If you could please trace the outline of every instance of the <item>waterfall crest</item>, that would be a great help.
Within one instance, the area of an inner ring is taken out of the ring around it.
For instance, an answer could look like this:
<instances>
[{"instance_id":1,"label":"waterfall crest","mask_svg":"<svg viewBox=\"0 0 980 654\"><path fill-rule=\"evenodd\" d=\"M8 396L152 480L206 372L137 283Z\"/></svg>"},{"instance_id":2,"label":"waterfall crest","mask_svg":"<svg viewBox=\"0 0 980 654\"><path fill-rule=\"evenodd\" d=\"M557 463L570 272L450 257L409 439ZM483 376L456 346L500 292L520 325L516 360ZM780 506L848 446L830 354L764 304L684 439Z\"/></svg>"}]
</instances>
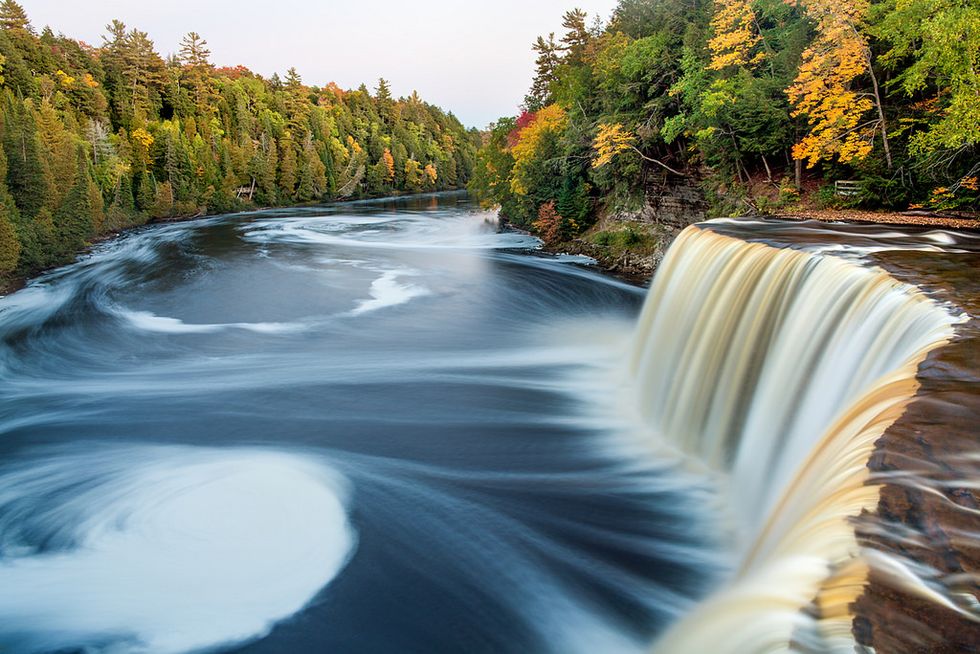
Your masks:
<instances>
[{"instance_id":1,"label":"waterfall crest","mask_svg":"<svg viewBox=\"0 0 980 654\"><path fill-rule=\"evenodd\" d=\"M660 267L641 315L631 360L632 385L645 428L722 475L732 525L736 572L725 586L669 631L656 646L655 652L750 652L854 650L849 605L862 590L868 570L849 520L877 505L878 493L866 466L876 441L901 414L917 390L916 369L928 352L953 336L953 316L918 290L880 271L832 256L750 242L691 226L677 238Z\"/></svg>"}]
</instances>

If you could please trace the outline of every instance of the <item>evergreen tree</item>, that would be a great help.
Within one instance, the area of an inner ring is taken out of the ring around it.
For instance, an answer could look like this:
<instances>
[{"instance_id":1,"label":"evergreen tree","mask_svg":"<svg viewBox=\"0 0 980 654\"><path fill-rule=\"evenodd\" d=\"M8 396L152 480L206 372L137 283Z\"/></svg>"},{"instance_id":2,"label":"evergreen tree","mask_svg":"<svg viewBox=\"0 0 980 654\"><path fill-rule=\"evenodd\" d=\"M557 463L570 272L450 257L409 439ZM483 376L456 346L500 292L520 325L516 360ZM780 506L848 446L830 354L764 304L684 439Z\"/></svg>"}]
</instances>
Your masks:
<instances>
[{"instance_id":1,"label":"evergreen tree","mask_svg":"<svg viewBox=\"0 0 980 654\"><path fill-rule=\"evenodd\" d=\"M13 94L8 91L5 95L5 121L3 133L3 142L7 163L6 182L20 212L27 218L35 218L49 197L50 188L46 177L34 119L24 102L14 98Z\"/></svg>"},{"instance_id":2,"label":"evergreen tree","mask_svg":"<svg viewBox=\"0 0 980 654\"><path fill-rule=\"evenodd\" d=\"M297 172L298 162L295 148L290 140L286 140L281 145L281 157L279 166L278 197L292 201L295 199L295 191L297 180Z\"/></svg>"},{"instance_id":3,"label":"evergreen tree","mask_svg":"<svg viewBox=\"0 0 980 654\"><path fill-rule=\"evenodd\" d=\"M11 273L17 269L21 247L10 213L10 208L0 201L0 278Z\"/></svg>"},{"instance_id":4,"label":"evergreen tree","mask_svg":"<svg viewBox=\"0 0 980 654\"><path fill-rule=\"evenodd\" d=\"M579 65L584 62L586 50L591 40L591 36L586 24L587 14L580 9L576 9L566 12L563 18L562 25L567 31L561 39L565 53L565 62L574 65Z\"/></svg>"},{"instance_id":5,"label":"evergreen tree","mask_svg":"<svg viewBox=\"0 0 980 654\"><path fill-rule=\"evenodd\" d=\"M83 152L78 152L78 167L79 173L75 182L65 197L54 217L55 230L54 234L58 249L57 253L60 258L69 256L83 245L93 231L93 209L90 192L91 179L88 174L86 161Z\"/></svg>"},{"instance_id":6,"label":"evergreen tree","mask_svg":"<svg viewBox=\"0 0 980 654\"><path fill-rule=\"evenodd\" d=\"M331 83L322 88L306 86L295 69L267 80L242 67L215 69L205 40L192 31L181 42L178 54L163 61L146 33L116 20L107 25L101 46L95 49L46 29L36 35L23 8L13 0L0 0L0 156L10 163L0 171L0 278L14 265L21 274L66 261L90 236L157 218L235 209L246 203L270 205L450 186L467 180L479 141L452 116L426 103L415 93L408 99L393 99L387 80L380 80L374 96L364 87L349 91Z\"/></svg>"},{"instance_id":7,"label":"evergreen tree","mask_svg":"<svg viewBox=\"0 0 980 654\"><path fill-rule=\"evenodd\" d=\"M198 33L191 31L181 41L178 58L184 67L187 82L193 90L195 105L199 113L208 113L211 96L211 72L210 51L207 47L207 42Z\"/></svg>"},{"instance_id":8,"label":"evergreen tree","mask_svg":"<svg viewBox=\"0 0 980 654\"><path fill-rule=\"evenodd\" d=\"M13 0L3 0L0 4L0 29L9 30L21 30L29 32L33 32L28 17L23 7Z\"/></svg>"},{"instance_id":9,"label":"evergreen tree","mask_svg":"<svg viewBox=\"0 0 980 654\"><path fill-rule=\"evenodd\" d=\"M2 180L6 178L6 157L0 148L0 278L16 270L20 258L21 244L16 231L17 215L17 209L12 198Z\"/></svg>"},{"instance_id":10,"label":"evergreen tree","mask_svg":"<svg viewBox=\"0 0 980 654\"><path fill-rule=\"evenodd\" d=\"M531 113L552 102L551 91L551 85L555 80L555 73L560 61L558 44L555 42L554 33L550 33L547 39L539 36L532 47L537 54L535 62L536 70L531 89L525 99L525 109Z\"/></svg>"},{"instance_id":11,"label":"evergreen tree","mask_svg":"<svg viewBox=\"0 0 980 654\"><path fill-rule=\"evenodd\" d=\"M391 102L392 98L388 81L383 78L379 78L375 95L375 99L381 104L383 105Z\"/></svg>"}]
</instances>

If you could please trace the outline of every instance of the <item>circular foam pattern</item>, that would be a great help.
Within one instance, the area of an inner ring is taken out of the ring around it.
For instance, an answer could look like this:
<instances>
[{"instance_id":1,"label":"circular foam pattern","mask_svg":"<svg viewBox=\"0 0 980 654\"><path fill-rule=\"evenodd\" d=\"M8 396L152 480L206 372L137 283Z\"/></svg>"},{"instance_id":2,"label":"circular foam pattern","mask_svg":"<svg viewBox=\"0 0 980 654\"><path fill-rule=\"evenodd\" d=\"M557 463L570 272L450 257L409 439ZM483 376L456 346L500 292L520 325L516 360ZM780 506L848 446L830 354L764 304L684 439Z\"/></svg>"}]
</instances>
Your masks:
<instances>
[{"instance_id":1,"label":"circular foam pattern","mask_svg":"<svg viewBox=\"0 0 980 654\"><path fill-rule=\"evenodd\" d=\"M276 624L303 609L343 568L353 551L357 538L346 516L344 479L319 457L264 449L211 449L176 446L87 446L49 452L0 467L0 650L22 652L83 648L162 653L194 651L245 642L264 636Z\"/></svg>"}]
</instances>

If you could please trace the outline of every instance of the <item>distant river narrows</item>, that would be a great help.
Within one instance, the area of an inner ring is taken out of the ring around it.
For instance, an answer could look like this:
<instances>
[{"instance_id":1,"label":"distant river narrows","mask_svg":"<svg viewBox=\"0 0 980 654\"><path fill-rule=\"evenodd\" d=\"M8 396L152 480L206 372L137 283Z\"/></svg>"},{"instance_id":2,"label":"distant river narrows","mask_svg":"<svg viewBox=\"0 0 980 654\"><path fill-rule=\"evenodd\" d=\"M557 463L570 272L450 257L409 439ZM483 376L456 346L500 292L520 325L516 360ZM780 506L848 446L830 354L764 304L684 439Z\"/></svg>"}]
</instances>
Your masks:
<instances>
[{"instance_id":1,"label":"distant river narrows","mask_svg":"<svg viewBox=\"0 0 980 654\"><path fill-rule=\"evenodd\" d=\"M706 528L695 520L702 497L670 466L636 454L614 432L616 378L644 292L565 260L541 256L533 238L502 232L462 193L232 215L138 230L103 245L78 263L49 274L0 302L0 652L92 651L174 653L215 649L260 653L637 652L698 597L715 570Z\"/></svg>"}]
</instances>

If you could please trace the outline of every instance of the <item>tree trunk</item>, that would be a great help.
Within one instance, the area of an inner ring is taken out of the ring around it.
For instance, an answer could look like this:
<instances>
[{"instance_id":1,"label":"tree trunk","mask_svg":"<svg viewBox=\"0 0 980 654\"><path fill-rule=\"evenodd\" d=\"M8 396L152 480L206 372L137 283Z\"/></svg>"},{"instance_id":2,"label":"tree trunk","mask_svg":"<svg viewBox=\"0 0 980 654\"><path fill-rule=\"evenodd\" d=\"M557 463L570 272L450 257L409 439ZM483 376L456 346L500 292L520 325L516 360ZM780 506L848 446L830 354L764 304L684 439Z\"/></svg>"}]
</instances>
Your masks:
<instances>
[{"instance_id":1,"label":"tree trunk","mask_svg":"<svg viewBox=\"0 0 980 654\"><path fill-rule=\"evenodd\" d=\"M887 125L883 111L877 78L873 69L870 53L869 50L866 55L868 70L872 80L876 107L881 127L881 133L883 145L887 166L889 170L893 168L891 154L887 134Z\"/></svg>"}]
</instances>

